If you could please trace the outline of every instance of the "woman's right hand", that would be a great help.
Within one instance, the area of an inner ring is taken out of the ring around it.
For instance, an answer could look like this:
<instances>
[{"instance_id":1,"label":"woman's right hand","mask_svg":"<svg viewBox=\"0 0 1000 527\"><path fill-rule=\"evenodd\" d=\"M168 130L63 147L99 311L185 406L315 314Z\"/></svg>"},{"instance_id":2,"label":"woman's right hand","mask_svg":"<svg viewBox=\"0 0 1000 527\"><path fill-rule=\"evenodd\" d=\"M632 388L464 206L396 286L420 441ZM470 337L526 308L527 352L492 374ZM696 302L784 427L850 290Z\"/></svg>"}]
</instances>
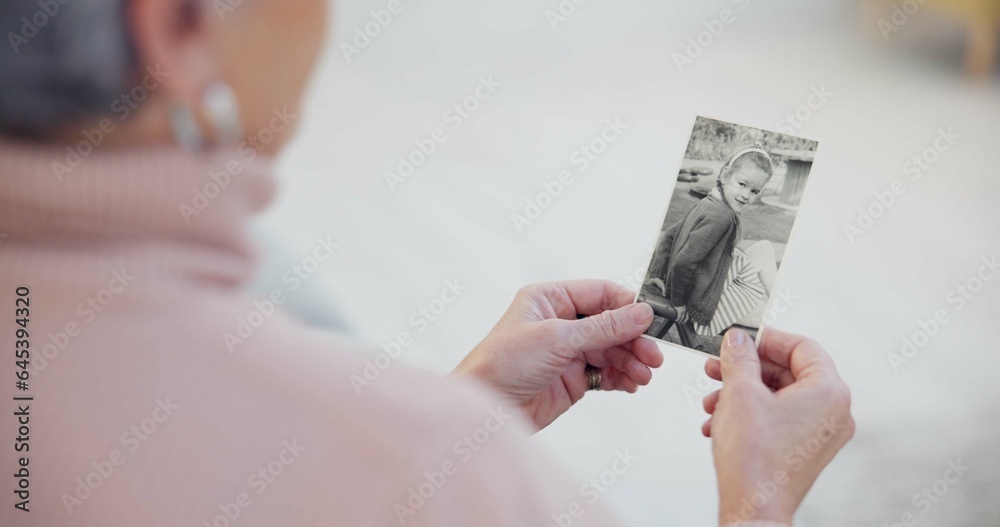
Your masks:
<instances>
[{"instance_id":1,"label":"woman's right hand","mask_svg":"<svg viewBox=\"0 0 1000 527\"><path fill-rule=\"evenodd\" d=\"M705 366L708 376L724 382L723 388L705 397L704 408L712 416L703 426L702 432L711 438L720 494L720 525L749 520L767 520L791 525L794 512L822 470L854 434L855 424L850 412L850 391L839 375L829 355L815 342L804 337L767 328L759 350L745 332L734 329L727 332L722 346L721 361L709 360Z\"/></svg>"}]
</instances>

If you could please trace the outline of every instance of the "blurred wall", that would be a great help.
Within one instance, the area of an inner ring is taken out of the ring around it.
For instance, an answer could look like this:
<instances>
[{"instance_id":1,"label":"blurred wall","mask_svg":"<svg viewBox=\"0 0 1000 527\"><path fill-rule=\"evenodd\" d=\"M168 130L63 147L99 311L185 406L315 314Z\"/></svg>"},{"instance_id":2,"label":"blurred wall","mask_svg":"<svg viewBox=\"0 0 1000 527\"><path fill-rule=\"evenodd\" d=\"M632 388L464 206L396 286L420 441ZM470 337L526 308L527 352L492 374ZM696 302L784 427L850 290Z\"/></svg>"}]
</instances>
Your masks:
<instances>
[{"instance_id":1,"label":"blurred wall","mask_svg":"<svg viewBox=\"0 0 1000 527\"><path fill-rule=\"evenodd\" d=\"M796 230L784 258L778 287L793 301L777 318L776 327L813 336L830 349L853 391L859 433L811 491L798 517L800 526L893 525L912 515L917 524L954 527L998 525L996 441L1000 358L993 333L1000 307L1000 279L975 281L986 261L1000 253L995 205L1000 188L995 172L1000 100L995 81L971 82L961 71L966 38L963 26L919 12L885 40L859 3L828 0L798 2L589 0L579 5L559 0L491 2L402 0L403 10L366 42L358 35L385 1L343 1L337 6L326 56L314 82L299 136L281 161L283 192L261 223L280 237L293 255L306 254L317 237L333 236L341 251L315 278L361 336L377 347L407 329L417 336L399 360L445 373L487 333L521 284L589 276L635 285L642 276L696 113L771 130L785 127L821 143ZM617 451L628 450L640 460L599 498L619 512L627 525L712 525L717 503L709 442L700 435L701 397L713 389L697 356L668 348L666 364L639 395L593 394L537 437L582 483L608 467ZM409 318L456 278L467 288L456 302L420 332ZM612 119L626 127L603 155L583 167L572 156ZM956 460L972 468L931 503L913 497L935 484ZM439 129L446 137L400 182L400 165ZM574 180L554 196L544 185L570 169ZM519 228L511 216L526 214L533 203L541 214ZM948 322L930 323L943 311Z\"/></svg>"}]
</instances>

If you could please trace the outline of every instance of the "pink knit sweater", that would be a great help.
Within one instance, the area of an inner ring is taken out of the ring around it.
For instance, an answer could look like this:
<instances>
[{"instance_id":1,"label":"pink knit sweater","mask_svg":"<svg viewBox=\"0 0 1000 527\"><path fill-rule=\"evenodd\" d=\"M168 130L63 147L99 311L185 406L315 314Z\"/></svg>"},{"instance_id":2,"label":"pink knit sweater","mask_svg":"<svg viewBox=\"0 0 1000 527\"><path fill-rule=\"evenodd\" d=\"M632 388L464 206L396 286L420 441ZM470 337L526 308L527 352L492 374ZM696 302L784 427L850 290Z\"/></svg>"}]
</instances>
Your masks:
<instances>
[{"instance_id":1,"label":"pink knit sweater","mask_svg":"<svg viewBox=\"0 0 1000 527\"><path fill-rule=\"evenodd\" d=\"M169 149L94 152L78 163L64 151L0 142L0 305L0 350L0 435L3 445L4 496L0 502L0 525L13 527L56 526L362 526L505 526L556 525L573 510L572 524L603 526L616 523L533 448L519 413L477 385L456 379L441 380L396 364L357 390L351 375L364 375L365 349L336 335L304 327L263 302L245 296L241 287L254 271L255 253L245 230L249 217L270 202L275 185L266 160L232 151L193 156ZM22 371L28 371L26 391L15 388ZM15 351L29 352L28 363L15 364Z\"/></svg>"}]
</instances>

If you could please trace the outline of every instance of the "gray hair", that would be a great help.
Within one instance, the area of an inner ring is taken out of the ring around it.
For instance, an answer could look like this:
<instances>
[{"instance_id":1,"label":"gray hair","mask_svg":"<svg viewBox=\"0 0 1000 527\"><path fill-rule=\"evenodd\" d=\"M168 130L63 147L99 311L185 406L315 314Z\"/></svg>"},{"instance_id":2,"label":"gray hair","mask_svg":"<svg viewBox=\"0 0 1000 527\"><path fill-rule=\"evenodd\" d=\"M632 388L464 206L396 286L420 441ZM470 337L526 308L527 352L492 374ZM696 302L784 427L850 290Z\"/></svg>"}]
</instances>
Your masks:
<instances>
[{"instance_id":1,"label":"gray hair","mask_svg":"<svg viewBox=\"0 0 1000 527\"><path fill-rule=\"evenodd\" d=\"M43 136L59 126L90 115L109 113L111 105L127 85L134 66L134 53L125 19L125 0L3 0L0 4L0 77L0 134L28 137Z\"/></svg>"}]
</instances>

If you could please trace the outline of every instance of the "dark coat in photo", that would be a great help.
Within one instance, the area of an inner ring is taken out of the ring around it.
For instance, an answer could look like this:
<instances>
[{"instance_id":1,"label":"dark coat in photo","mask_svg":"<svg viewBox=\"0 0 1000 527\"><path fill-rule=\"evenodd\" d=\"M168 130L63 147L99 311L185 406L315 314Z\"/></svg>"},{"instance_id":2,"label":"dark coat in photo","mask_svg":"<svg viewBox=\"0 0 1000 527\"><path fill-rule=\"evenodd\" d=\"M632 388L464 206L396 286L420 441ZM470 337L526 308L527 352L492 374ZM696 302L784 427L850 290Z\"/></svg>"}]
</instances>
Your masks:
<instances>
[{"instance_id":1,"label":"dark coat in photo","mask_svg":"<svg viewBox=\"0 0 1000 527\"><path fill-rule=\"evenodd\" d=\"M723 290L726 275L732 262L733 251L741 236L739 216L725 202L710 194L695 205L682 220L662 233L657 245L649 273L649 278L660 278L666 286L666 298L673 306L685 306L691 320L702 325L708 325L713 318Z\"/></svg>"}]
</instances>

